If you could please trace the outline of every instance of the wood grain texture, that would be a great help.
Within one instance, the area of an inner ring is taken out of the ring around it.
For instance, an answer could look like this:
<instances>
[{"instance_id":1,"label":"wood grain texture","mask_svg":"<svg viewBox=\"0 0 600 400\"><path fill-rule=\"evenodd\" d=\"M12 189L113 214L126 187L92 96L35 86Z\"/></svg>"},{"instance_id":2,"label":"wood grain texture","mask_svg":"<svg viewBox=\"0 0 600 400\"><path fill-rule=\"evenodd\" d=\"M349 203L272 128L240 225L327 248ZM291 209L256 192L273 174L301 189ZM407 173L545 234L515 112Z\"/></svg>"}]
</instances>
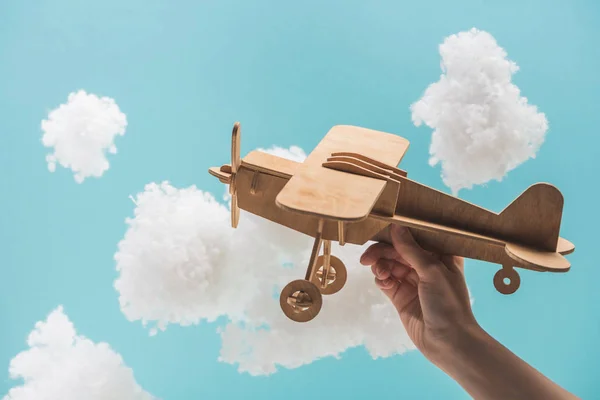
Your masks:
<instances>
[{"instance_id":1,"label":"wood grain texture","mask_svg":"<svg viewBox=\"0 0 600 400\"><path fill-rule=\"evenodd\" d=\"M300 213L317 216L321 218L345 221L359 221L366 218L384 187L384 183L379 180L363 176L355 176L321 166L333 152L344 151L364 154L387 164L397 165L408 147L408 141L398 136L363 128L348 126L334 126L302 164L276 199L276 203L282 208Z\"/></svg>"},{"instance_id":2,"label":"wood grain texture","mask_svg":"<svg viewBox=\"0 0 600 400\"><path fill-rule=\"evenodd\" d=\"M343 262L338 258L330 254L330 269L327 275L327 285L324 285L323 281L325 277L326 272L324 267L325 263L325 257L320 255L316 263L317 272L313 278L312 282L318 287L323 295L331 295L336 293L342 289L347 280L347 271Z\"/></svg>"},{"instance_id":3,"label":"wood grain texture","mask_svg":"<svg viewBox=\"0 0 600 400\"><path fill-rule=\"evenodd\" d=\"M494 286L503 294L512 294L520 287L520 278L514 267L538 271L564 272L570 270L570 264L564 255L572 253L576 246L559 235L564 199L556 187L545 183L531 185L499 214L408 179L406 172L397 167L409 145L407 140L398 136L363 128L342 125L333 127L302 164L259 151L250 152L242 161L239 156L240 128L236 122L232 135L231 164L209 169L209 173L230 186L232 194L232 225L237 225L237 204L241 209L315 238L315 243L304 281L293 281L282 292L281 305L287 316L296 321L309 321L321 308L320 290L327 292L340 290L346 277L341 275L337 285L327 289L316 273L327 276L327 266L346 270L330 253L330 241L362 245L369 241L391 242L390 226L397 224L408 227L417 241L424 249L441 254L454 255L499 264L501 268L494 277ZM293 300L294 307L288 302L293 291L312 292L315 308L306 312L307 300ZM319 256L321 244L324 250L323 256Z\"/></svg>"},{"instance_id":4,"label":"wood grain texture","mask_svg":"<svg viewBox=\"0 0 600 400\"><path fill-rule=\"evenodd\" d=\"M373 214L373 218L382 220L387 222L399 224L408 227L431 232L438 232L442 234L457 236L465 238L469 238L476 239L484 243L503 246L505 242L499 239L489 236L479 234L462 229L454 228L411 217L400 215L395 215L391 218L383 215ZM376 240L377 236L373 239Z\"/></svg>"},{"instance_id":5,"label":"wood grain texture","mask_svg":"<svg viewBox=\"0 0 600 400\"><path fill-rule=\"evenodd\" d=\"M362 168L376 173L383 176L398 180L400 176L406 176L385 168L380 167L362 159L349 156L341 155L334 156L328 157L327 161L323 163L323 167L329 168L352 173L357 173L357 172L340 168L338 162L343 162L349 164L358 166Z\"/></svg>"},{"instance_id":6,"label":"wood grain texture","mask_svg":"<svg viewBox=\"0 0 600 400\"><path fill-rule=\"evenodd\" d=\"M240 156L241 140L241 126L239 122L235 122L232 132L231 158L231 165L232 173L235 174L240 166L241 162Z\"/></svg>"},{"instance_id":7,"label":"wood grain texture","mask_svg":"<svg viewBox=\"0 0 600 400\"><path fill-rule=\"evenodd\" d=\"M528 247L517 245L518 244L506 243L505 250L509 257L518 262L521 266L526 265L535 268L542 268L548 271L559 271L561 272L568 271L570 267L569 261L562 255L557 252L547 252L535 250Z\"/></svg>"},{"instance_id":8,"label":"wood grain texture","mask_svg":"<svg viewBox=\"0 0 600 400\"><path fill-rule=\"evenodd\" d=\"M530 187L500 213L498 214L413 181L405 177L400 177L401 186L396 209L396 214L410 217L495 238L508 242L512 242L531 247L544 251L556 251L558 241L563 202L562 196L556 188L544 183L539 183Z\"/></svg>"},{"instance_id":9,"label":"wood grain texture","mask_svg":"<svg viewBox=\"0 0 600 400\"><path fill-rule=\"evenodd\" d=\"M322 306L322 296L319 290L315 284L306 280L294 280L284 287L280 294L280 306L286 316L296 322L307 322L313 319L319 312Z\"/></svg>"},{"instance_id":10,"label":"wood grain texture","mask_svg":"<svg viewBox=\"0 0 600 400\"><path fill-rule=\"evenodd\" d=\"M557 248L564 200L562 195L556 187L546 183L539 183L531 186L501 212L494 228L509 241L528 246L541 250L554 252Z\"/></svg>"},{"instance_id":11,"label":"wood grain texture","mask_svg":"<svg viewBox=\"0 0 600 400\"><path fill-rule=\"evenodd\" d=\"M493 279L494 285L498 292L507 295L514 293L519 287L521 282L519 274L512 268L508 267L504 267L495 274ZM506 279L509 282L505 282Z\"/></svg>"},{"instance_id":12,"label":"wood grain texture","mask_svg":"<svg viewBox=\"0 0 600 400\"><path fill-rule=\"evenodd\" d=\"M252 183L255 178L255 170L243 163L236 176L238 204L241 209L309 236L315 237L317 230L319 218L315 216L301 214L278 207L275 202L276 196L286 185L288 179L261 172L256 181L255 195L251 194ZM387 226L388 222L369 218L362 221L344 223L344 243L363 245L374 235ZM323 238L327 240L339 241L339 221L324 221Z\"/></svg>"},{"instance_id":13,"label":"wood grain texture","mask_svg":"<svg viewBox=\"0 0 600 400\"><path fill-rule=\"evenodd\" d=\"M538 271L565 272L569 270L571 264L561 255L555 251L550 252L540 251L523 246L509 243L490 237L454 228L450 228L411 218L396 215L392 218L380 216L373 217L391 223L409 227L417 243L426 250L441 254L454 255L509 266L515 266L520 268ZM392 244L389 229L384 229L372 238L372 240Z\"/></svg>"},{"instance_id":14,"label":"wood grain texture","mask_svg":"<svg viewBox=\"0 0 600 400\"><path fill-rule=\"evenodd\" d=\"M344 157L349 157L360 160L362 161L387 170L394 173L407 177L407 172L396 167L391 165L388 165L378 160L364 155L360 153L344 152L334 152L331 154L331 158Z\"/></svg>"},{"instance_id":15,"label":"wood grain texture","mask_svg":"<svg viewBox=\"0 0 600 400\"><path fill-rule=\"evenodd\" d=\"M388 171L372 165L361 160L352 157L340 156L328 158L329 161L323 163L323 167L341 171L348 172L352 174L369 177L381 180L386 182L384 189L376 200L372 209L372 213L389 216L394 215L399 192L400 181L389 175L396 175Z\"/></svg>"},{"instance_id":16,"label":"wood grain texture","mask_svg":"<svg viewBox=\"0 0 600 400\"><path fill-rule=\"evenodd\" d=\"M566 255L570 254L574 252L575 248L574 244L567 240L561 237L560 237L558 241L557 249L556 251L562 255Z\"/></svg>"},{"instance_id":17,"label":"wood grain texture","mask_svg":"<svg viewBox=\"0 0 600 400\"><path fill-rule=\"evenodd\" d=\"M454 197L417 183L388 169L370 164L366 161L346 155L328 157L325 167L354 174L377 177L381 173L403 182L395 212L395 221L429 231L437 231L472 238L480 239L478 246L483 246L487 243L499 243L510 242L530 247L527 260L522 250L521 257L507 250L508 254L522 264L528 264L535 268L567 270L570 264L559 253L567 253L574 250L574 246L563 239L559 242L559 232L563 201L560 192L553 186L541 183L532 186L522 194L499 214L484 209ZM448 215L449 209L453 212ZM560 243L561 249L557 250Z\"/></svg>"},{"instance_id":18,"label":"wood grain texture","mask_svg":"<svg viewBox=\"0 0 600 400\"><path fill-rule=\"evenodd\" d=\"M524 268L536 270L569 270L569 262L558 254L558 237L552 251L542 246L532 247L532 241L522 241L524 235L520 225L515 225L513 219L520 217L509 214L521 212L521 222L527 227L531 227L531 222L526 222L531 215L540 214L540 202L550 199L550 203L561 207L562 203L552 198L556 188L545 184L534 185L501 213L497 214L417 183L405 177L391 172L395 179L378 173L361 159L358 163L350 156L340 156L334 161L328 161L322 164L354 177L368 177L386 183L376 200L371 209L371 218L364 220L362 225L347 224L345 231L349 243L362 244L377 237L368 234L375 235L390 223L397 223L417 229L419 238L428 249L496 263L512 263ZM241 207L279 223L314 237L319 217L312 215L303 215L274 207L268 212L263 198L255 207L248 207L244 202ZM271 171L277 169L279 161L275 156L258 154L261 162L243 163L247 167L253 165L255 171ZM325 224L323 237L329 240L339 240L339 220L336 230L331 222ZM529 249L529 260L523 251L517 254L505 249L506 242ZM540 222L553 221L557 210L550 208ZM563 252L572 251L574 247L568 242L560 242ZM548 229L557 234L558 230L547 226L538 227L541 232ZM294 163L287 167L290 172L299 165ZM263 187L272 187L271 183L263 181ZM252 192L252 182L257 178L255 172L249 188ZM277 192L272 192L270 198L277 197ZM287 185L281 182L279 191ZM534 201L522 201L530 196ZM512 218L507 224L504 218ZM368 223L377 219L379 223ZM387 172L381 169L375 169L380 172ZM397 180L404 183L399 186ZM430 222L437 219L442 222ZM537 258L531 255L536 252ZM531 211L528 207L536 209Z\"/></svg>"},{"instance_id":19,"label":"wood grain texture","mask_svg":"<svg viewBox=\"0 0 600 400\"><path fill-rule=\"evenodd\" d=\"M324 241L322 237L324 222L323 220L319 220L317 226L317 230L308 266L304 280L311 281L314 276L316 272L315 268L316 266L316 261L319 255L321 247L324 242L329 244L326 248L326 250L329 249L329 254L330 256L330 241L326 240Z\"/></svg>"},{"instance_id":20,"label":"wood grain texture","mask_svg":"<svg viewBox=\"0 0 600 400\"><path fill-rule=\"evenodd\" d=\"M225 184L229 184L231 175L230 173L222 172L220 168L216 167L212 167L210 168L209 169L209 173L213 176L218 178L221 182Z\"/></svg>"},{"instance_id":21,"label":"wood grain texture","mask_svg":"<svg viewBox=\"0 0 600 400\"><path fill-rule=\"evenodd\" d=\"M242 165L254 170L288 179L293 176L302 163L287 159L270 154L255 150L249 153L242 159L241 164Z\"/></svg>"},{"instance_id":22,"label":"wood grain texture","mask_svg":"<svg viewBox=\"0 0 600 400\"><path fill-rule=\"evenodd\" d=\"M567 270L570 266L567 260L558 253L558 234L562 209L562 196L553 186L545 184L538 184L529 188L501 213L497 214L417 183L388 169L376 166L366 161L347 155L337 155L329 158L322 166L351 174L375 177L382 179L392 176L403 183L398 196L397 207L391 221L422 230L460 236L467 249L454 248L454 254L486 260L486 257L493 257L498 260L507 258L501 252L492 256L489 251L478 249L492 244L502 247L508 242L516 243L512 248L506 247L506 254L524 268L550 270ZM448 240L438 243L440 235L425 235L428 246L439 251L446 251ZM374 209L372 215L376 217L390 217L389 213ZM569 251L573 246L561 242L563 252ZM455 247L462 240L452 240Z\"/></svg>"}]
</instances>

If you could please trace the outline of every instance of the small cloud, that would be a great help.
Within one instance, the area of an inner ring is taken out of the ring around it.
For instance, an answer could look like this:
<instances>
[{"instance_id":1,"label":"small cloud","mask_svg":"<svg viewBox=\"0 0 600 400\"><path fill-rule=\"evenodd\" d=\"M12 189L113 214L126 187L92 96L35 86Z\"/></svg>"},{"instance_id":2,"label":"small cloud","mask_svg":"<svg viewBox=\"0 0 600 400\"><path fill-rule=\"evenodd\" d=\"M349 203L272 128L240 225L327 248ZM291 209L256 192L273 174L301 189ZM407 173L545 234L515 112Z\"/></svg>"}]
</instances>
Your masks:
<instances>
[{"instance_id":1,"label":"small cloud","mask_svg":"<svg viewBox=\"0 0 600 400\"><path fill-rule=\"evenodd\" d=\"M238 365L239 371L255 375L273 374L279 367L296 368L324 357L338 357L349 348L364 346L373 357L386 357L412 350L414 346L401 323L395 309L374 284L370 269L360 265L358 261L364 247L352 245L333 246L332 253L344 261L349 272L345 288L331 297L326 295L321 313L308 324L299 324L289 320L280 309L278 296L281 290L290 281L304 277L311 250L312 238L243 211L237 229L230 228L230 211L210 194L193 187L178 189L165 182L150 184L137 196L134 217L127 220L128 229L115 255L119 276L115 282L122 311L130 321L139 321L149 326L153 334L171 324L186 326L223 317L229 321L219 328L222 339L220 361ZM265 151L300 161L305 157L305 153L298 147L289 149L272 148Z\"/></svg>"},{"instance_id":2,"label":"small cloud","mask_svg":"<svg viewBox=\"0 0 600 400\"><path fill-rule=\"evenodd\" d=\"M23 379L23 385L12 388L2 400L78 400L82 399L93 400L150 400L155 398L143 390L135 381L132 370L124 365L122 357L116 353L105 343L95 343L82 336L77 336L74 326L65 314L61 305L49 315L46 321L38 321L28 338L29 349L20 353L11 360L9 370L12 379Z\"/></svg>"},{"instance_id":3,"label":"small cloud","mask_svg":"<svg viewBox=\"0 0 600 400\"><path fill-rule=\"evenodd\" d=\"M122 113L113 99L106 97L99 97L82 90L69 94L67 103L49 112L48 119L42 121L41 125L43 132L42 142L45 147L52 147L54 152L46 156L49 172L55 172L57 163L66 168L70 168L74 173L75 180L81 184L87 176L100 177L109 167L109 163L106 157L106 152L114 154L118 151L114 143L115 136L124 135L127 124L126 114Z\"/></svg>"},{"instance_id":4,"label":"small cloud","mask_svg":"<svg viewBox=\"0 0 600 400\"><path fill-rule=\"evenodd\" d=\"M490 34L473 28L469 31L447 37L440 46L442 74L439 81L430 85L420 100L410 106L414 125L419 126L423 123L434 129L430 149L430 165L441 164L443 182L457 195L459 190L486 183L494 179L500 182L507 173L534 156L544 141L548 125L545 115L521 96L519 88L511 82L512 76L518 70L518 66L507 58L507 54Z\"/></svg>"}]
</instances>

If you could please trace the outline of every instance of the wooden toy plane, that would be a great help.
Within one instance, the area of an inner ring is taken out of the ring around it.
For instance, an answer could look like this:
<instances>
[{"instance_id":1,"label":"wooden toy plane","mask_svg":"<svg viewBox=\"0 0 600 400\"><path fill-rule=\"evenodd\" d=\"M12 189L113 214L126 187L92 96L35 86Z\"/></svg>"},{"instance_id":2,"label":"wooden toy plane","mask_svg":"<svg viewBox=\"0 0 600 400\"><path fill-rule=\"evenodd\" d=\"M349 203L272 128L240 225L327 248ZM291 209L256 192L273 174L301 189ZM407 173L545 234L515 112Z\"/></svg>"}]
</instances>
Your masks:
<instances>
[{"instance_id":1,"label":"wooden toy plane","mask_svg":"<svg viewBox=\"0 0 600 400\"><path fill-rule=\"evenodd\" d=\"M353 126L334 126L302 164L258 151L253 151L240 159L240 123L235 123L232 135L231 164L210 168L209 173L228 185L231 196L231 222L234 229L238 224L240 208L315 238L305 278L290 282L281 292L280 305L286 316L299 323L314 319L322 307L322 296L337 293L346 283L347 271L341 260L331 254L331 241L361 245L369 241L389 241L389 225L396 224L408 226L419 244L427 250L491 262L501 265L493 280L495 288L502 294L512 294L520 287L520 278L516 267L535 271L566 272L571 267L564 255L574 252L574 245L559 235L564 197L553 185L539 183L530 187L498 214L408 179L406 171L396 168L409 146L408 140L396 135Z\"/></svg>"}]
</instances>

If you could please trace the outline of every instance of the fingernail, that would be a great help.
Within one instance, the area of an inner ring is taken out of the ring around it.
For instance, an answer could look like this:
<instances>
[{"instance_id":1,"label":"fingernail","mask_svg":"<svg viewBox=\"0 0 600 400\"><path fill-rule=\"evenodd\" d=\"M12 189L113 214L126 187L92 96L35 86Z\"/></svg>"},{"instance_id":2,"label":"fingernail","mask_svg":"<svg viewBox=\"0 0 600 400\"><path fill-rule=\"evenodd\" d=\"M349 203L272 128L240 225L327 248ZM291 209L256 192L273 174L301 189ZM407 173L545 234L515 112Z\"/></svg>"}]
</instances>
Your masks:
<instances>
[{"instance_id":1,"label":"fingernail","mask_svg":"<svg viewBox=\"0 0 600 400\"><path fill-rule=\"evenodd\" d=\"M382 281L381 281L383 286L386 288L389 288L393 283L392 279L390 278L388 278L386 279Z\"/></svg>"},{"instance_id":2,"label":"fingernail","mask_svg":"<svg viewBox=\"0 0 600 400\"><path fill-rule=\"evenodd\" d=\"M392 236L396 237L398 239L403 240L407 239L410 234L408 227L401 225L394 225L394 228L392 232Z\"/></svg>"},{"instance_id":3,"label":"fingernail","mask_svg":"<svg viewBox=\"0 0 600 400\"><path fill-rule=\"evenodd\" d=\"M408 233L408 227L407 227L403 225L397 225L399 224L395 225L396 231L399 235L404 235L402 234Z\"/></svg>"}]
</instances>

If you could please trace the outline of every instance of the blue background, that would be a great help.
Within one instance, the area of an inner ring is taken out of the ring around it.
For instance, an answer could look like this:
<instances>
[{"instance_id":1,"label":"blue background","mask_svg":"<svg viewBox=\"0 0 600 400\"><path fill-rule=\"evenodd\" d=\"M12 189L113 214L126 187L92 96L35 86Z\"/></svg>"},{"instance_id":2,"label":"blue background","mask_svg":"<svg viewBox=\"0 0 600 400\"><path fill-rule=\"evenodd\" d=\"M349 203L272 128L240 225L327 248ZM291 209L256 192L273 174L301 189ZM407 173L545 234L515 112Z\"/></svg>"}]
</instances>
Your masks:
<instances>
[{"instance_id":1,"label":"blue background","mask_svg":"<svg viewBox=\"0 0 600 400\"><path fill-rule=\"evenodd\" d=\"M127 196L142 191L146 183L167 179L179 187L195 184L220 196L223 187L206 173L207 167L228 161L231 124L241 120L243 129L242 154L257 147L298 145L309 152L333 124L354 124L401 135L411 140L411 148L401 165L416 180L445 191L438 169L427 166L431 130L412 126L409 107L440 74L438 46L446 36L475 27L490 32L522 69L514 78L524 95L547 115L551 129L537 159L526 162L503 181L460 193L462 198L498 212L533 182L544 181L558 185L566 198L561 235L577 244L570 273L559 275L522 271L522 288L513 296L502 296L493 289L494 265L467 261L467 280L475 299L474 310L481 324L494 336L549 377L583 398L600 398L600 309L597 227L599 137L600 3L594 0L416 1L225 1L108 0L93 2L73 0L31 1L2 0L0 8L0 269L0 396L16 383L8 379L9 359L26 348L25 338L35 324L61 303L81 335L110 344L133 369L138 382L152 394L166 399L259 398L362 398L467 399L461 388L416 352L383 360L372 360L363 348L350 350L339 360L325 359L298 369L281 371L270 377L251 377L217 361L220 342L213 323L187 328L173 327L151 339L139 323L129 323L121 313L113 283L117 275L113 257L134 206ZM129 120L126 136L117 139L118 155L108 157L112 167L101 177L76 184L70 170L47 171L40 122L73 91L80 89L114 98ZM328 385L320 384L325 373Z\"/></svg>"}]
</instances>

